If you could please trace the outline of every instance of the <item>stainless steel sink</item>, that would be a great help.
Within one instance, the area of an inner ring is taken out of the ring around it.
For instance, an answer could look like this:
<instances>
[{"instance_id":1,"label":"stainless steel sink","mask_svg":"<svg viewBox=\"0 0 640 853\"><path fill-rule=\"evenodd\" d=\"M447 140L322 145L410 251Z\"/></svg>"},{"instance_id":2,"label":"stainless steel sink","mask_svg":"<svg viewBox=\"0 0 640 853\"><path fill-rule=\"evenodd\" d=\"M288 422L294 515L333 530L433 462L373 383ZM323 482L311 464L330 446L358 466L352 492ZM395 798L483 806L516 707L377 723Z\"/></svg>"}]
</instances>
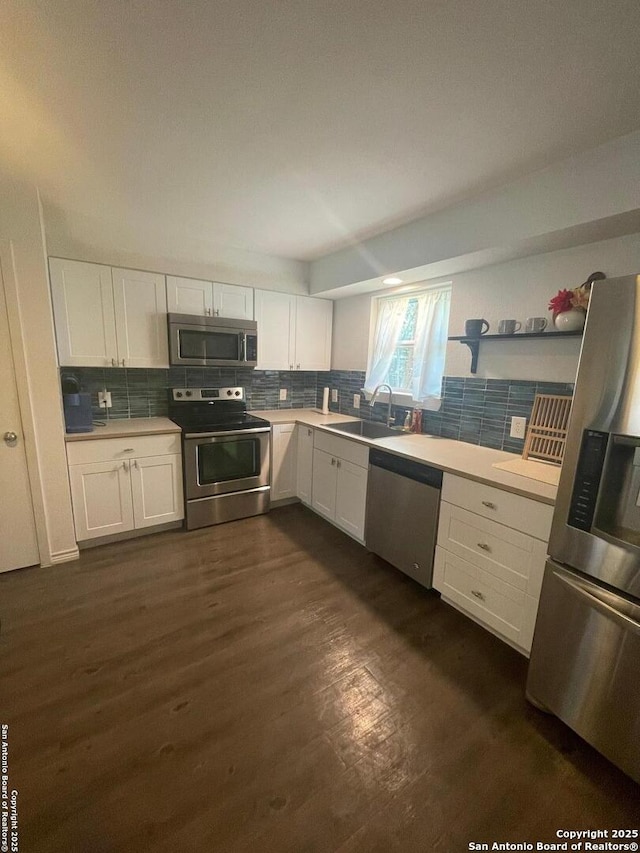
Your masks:
<instances>
[{"instance_id":1,"label":"stainless steel sink","mask_svg":"<svg viewBox=\"0 0 640 853\"><path fill-rule=\"evenodd\" d=\"M331 423L326 423L321 425L349 434L360 436L366 438L374 439L402 435L402 430L398 428L391 428L379 423L369 421L362 420L358 421Z\"/></svg>"}]
</instances>

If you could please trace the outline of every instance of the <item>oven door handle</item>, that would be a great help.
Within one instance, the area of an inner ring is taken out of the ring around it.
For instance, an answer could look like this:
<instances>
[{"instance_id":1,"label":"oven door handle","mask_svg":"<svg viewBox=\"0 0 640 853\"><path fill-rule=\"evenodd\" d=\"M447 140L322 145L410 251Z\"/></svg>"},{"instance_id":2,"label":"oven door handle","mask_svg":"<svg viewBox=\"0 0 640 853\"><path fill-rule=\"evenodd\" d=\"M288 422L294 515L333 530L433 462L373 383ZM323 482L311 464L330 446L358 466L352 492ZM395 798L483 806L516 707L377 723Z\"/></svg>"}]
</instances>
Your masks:
<instances>
[{"instance_id":1,"label":"oven door handle","mask_svg":"<svg viewBox=\"0 0 640 853\"><path fill-rule=\"evenodd\" d=\"M233 437L261 433L266 433L270 432L270 427L260 427L248 429L221 431L217 432L189 433L185 434L185 441L196 439L208 438L227 437Z\"/></svg>"}]
</instances>

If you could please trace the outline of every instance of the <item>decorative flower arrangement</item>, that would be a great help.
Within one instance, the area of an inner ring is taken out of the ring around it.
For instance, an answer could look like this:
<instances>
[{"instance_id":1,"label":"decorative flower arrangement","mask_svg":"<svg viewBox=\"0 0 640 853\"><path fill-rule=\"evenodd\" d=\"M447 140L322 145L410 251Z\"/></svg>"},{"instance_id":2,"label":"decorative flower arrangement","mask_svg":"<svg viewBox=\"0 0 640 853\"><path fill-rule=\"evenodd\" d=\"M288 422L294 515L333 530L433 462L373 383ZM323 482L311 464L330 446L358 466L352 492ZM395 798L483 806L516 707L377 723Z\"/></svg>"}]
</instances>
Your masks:
<instances>
[{"instance_id":1,"label":"decorative flower arrangement","mask_svg":"<svg viewBox=\"0 0 640 853\"><path fill-rule=\"evenodd\" d=\"M556 296L550 299L548 309L553 312L554 321L557 315L577 308L586 311L589 302L590 292L583 284L573 290L561 289Z\"/></svg>"},{"instance_id":2,"label":"decorative flower arrangement","mask_svg":"<svg viewBox=\"0 0 640 853\"><path fill-rule=\"evenodd\" d=\"M552 311L554 320L560 314L570 311L574 309L578 309L586 313L589 303L591 286L594 281L607 278L603 272L596 272L591 274L587 280L579 286L573 289L563 289L559 290L556 296L550 299L548 310Z\"/></svg>"}]
</instances>

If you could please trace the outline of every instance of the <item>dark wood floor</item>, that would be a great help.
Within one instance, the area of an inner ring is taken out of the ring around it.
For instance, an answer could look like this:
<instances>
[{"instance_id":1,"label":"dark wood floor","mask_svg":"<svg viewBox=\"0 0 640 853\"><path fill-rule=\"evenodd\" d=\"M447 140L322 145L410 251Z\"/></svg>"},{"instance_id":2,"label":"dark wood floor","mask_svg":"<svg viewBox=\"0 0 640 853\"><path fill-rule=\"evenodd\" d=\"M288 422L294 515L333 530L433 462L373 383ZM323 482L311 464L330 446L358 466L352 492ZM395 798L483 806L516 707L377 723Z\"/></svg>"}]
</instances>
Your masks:
<instances>
[{"instance_id":1,"label":"dark wood floor","mask_svg":"<svg viewBox=\"0 0 640 853\"><path fill-rule=\"evenodd\" d=\"M559 828L638 827L640 789L556 720L533 709L524 700L525 659L299 505L259 517L191 533L171 532L84 552L79 562L48 569L25 570L0 577L0 721L10 724L10 787L19 789L21 851L342 851L466 851L470 841L552 841Z\"/></svg>"}]
</instances>

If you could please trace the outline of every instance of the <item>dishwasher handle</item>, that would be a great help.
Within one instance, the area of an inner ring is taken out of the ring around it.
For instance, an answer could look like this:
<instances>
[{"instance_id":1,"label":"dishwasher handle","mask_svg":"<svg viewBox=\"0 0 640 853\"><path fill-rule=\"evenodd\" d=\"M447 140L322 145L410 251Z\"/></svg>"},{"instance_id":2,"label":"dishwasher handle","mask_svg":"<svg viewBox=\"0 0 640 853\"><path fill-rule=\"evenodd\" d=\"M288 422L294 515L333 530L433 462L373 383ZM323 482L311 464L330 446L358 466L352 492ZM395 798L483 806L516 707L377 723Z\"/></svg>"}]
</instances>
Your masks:
<instances>
[{"instance_id":1,"label":"dishwasher handle","mask_svg":"<svg viewBox=\"0 0 640 853\"><path fill-rule=\"evenodd\" d=\"M437 489L442 489L442 470L379 450L371 448L369 455L370 466L375 466L407 478L433 487Z\"/></svg>"}]
</instances>

